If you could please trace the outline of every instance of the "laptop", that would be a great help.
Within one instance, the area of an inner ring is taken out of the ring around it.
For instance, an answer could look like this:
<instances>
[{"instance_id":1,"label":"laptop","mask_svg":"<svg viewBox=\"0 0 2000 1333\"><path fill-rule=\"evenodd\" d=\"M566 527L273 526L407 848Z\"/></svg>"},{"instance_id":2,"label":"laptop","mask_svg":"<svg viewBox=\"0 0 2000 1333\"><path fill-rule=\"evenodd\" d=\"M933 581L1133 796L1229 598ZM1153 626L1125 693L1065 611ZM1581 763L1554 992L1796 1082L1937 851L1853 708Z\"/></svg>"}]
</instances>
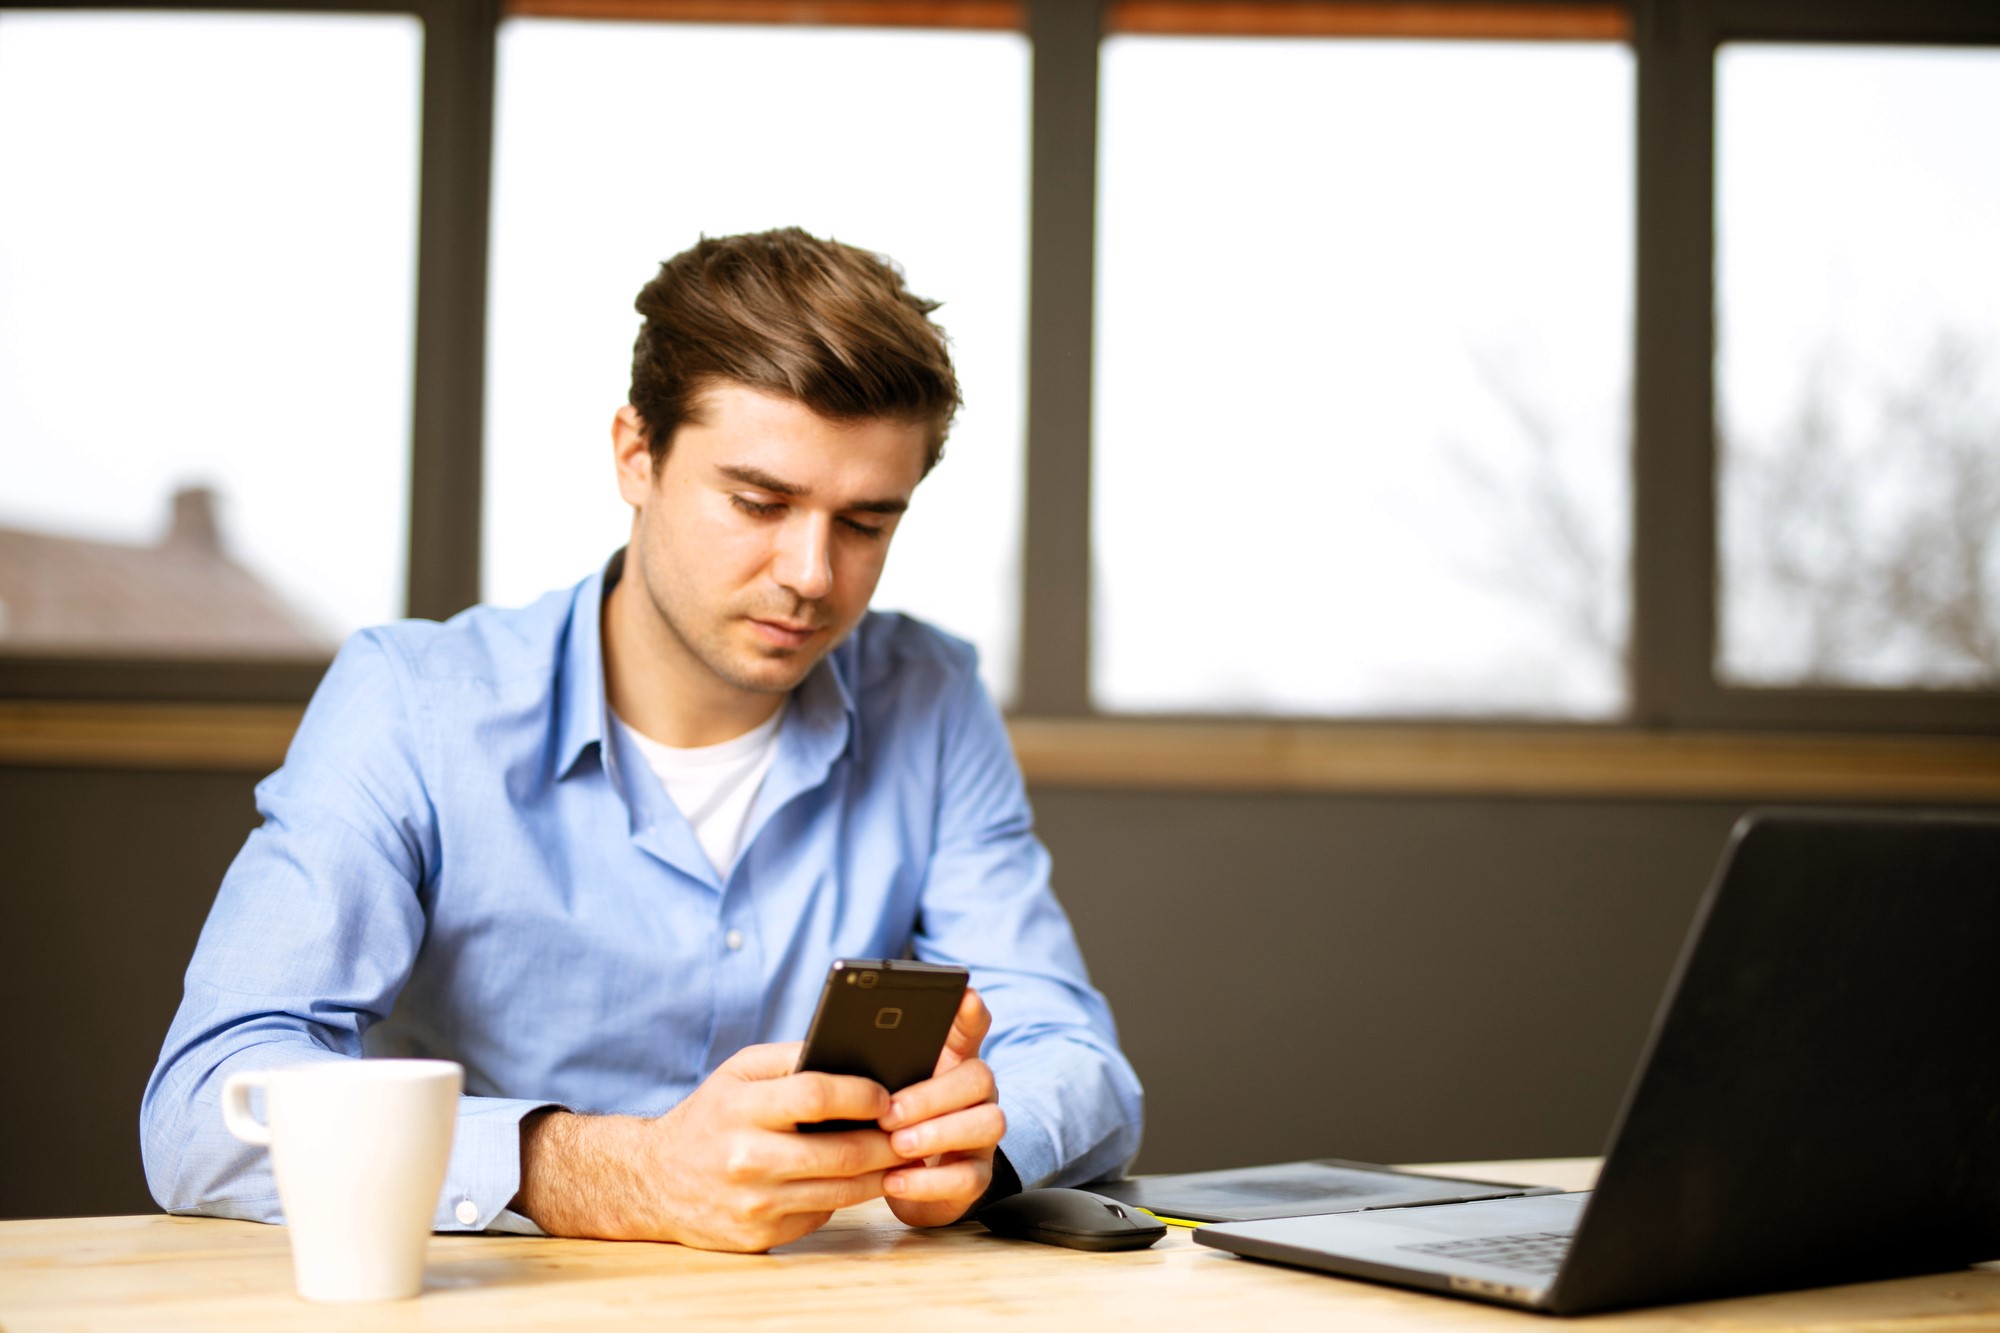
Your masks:
<instances>
[{"instance_id":1,"label":"laptop","mask_svg":"<svg viewBox=\"0 0 2000 1333\"><path fill-rule=\"evenodd\" d=\"M2000 817L1974 815L1757 811L1736 825L1669 984L1591 1192L1202 1226L1195 1241L1244 1256L1562 1315L1938 1271L2000 1258Z\"/></svg>"}]
</instances>

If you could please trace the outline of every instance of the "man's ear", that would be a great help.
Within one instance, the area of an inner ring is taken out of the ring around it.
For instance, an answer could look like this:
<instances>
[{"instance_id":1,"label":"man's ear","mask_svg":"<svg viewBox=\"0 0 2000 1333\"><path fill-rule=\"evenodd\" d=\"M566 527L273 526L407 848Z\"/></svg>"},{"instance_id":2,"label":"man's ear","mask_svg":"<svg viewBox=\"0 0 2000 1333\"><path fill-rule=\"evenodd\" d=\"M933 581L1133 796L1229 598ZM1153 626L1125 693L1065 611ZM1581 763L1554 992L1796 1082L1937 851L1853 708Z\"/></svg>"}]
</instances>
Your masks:
<instances>
[{"instance_id":1,"label":"man's ear","mask_svg":"<svg viewBox=\"0 0 2000 1333\"><path fill-rule=\"evenodd\" d=\"M650 496L653 476L653 461L644 425L636 410L630 404L618 408L611 431L614 448L614 461L619 491L625 502L636 508L642 507Z\"/></svg>"}]
</instances>

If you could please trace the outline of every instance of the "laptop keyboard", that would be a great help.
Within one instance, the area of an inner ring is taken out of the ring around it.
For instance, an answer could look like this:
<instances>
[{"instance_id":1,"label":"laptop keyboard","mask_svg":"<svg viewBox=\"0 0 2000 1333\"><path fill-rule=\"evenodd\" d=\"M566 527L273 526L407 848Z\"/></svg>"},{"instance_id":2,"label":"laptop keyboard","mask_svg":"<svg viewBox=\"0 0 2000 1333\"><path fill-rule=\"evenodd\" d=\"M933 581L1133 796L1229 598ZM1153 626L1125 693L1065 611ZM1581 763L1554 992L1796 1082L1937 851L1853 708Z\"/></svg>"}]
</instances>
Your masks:
<instances>
[{"instance_id":1,"label":"laptop keyboard","mask_svg":"<svg viewBox=\"0 0 2000 1333\"><path fill-rule=\"evenodd\" d=\"M1551 1275L1556 1272L1575 1234L1567 1231L1545 1231L1406 1245L1400 1248L1416 1252L1542 1275Z\"/></svg>"}]
</instances>

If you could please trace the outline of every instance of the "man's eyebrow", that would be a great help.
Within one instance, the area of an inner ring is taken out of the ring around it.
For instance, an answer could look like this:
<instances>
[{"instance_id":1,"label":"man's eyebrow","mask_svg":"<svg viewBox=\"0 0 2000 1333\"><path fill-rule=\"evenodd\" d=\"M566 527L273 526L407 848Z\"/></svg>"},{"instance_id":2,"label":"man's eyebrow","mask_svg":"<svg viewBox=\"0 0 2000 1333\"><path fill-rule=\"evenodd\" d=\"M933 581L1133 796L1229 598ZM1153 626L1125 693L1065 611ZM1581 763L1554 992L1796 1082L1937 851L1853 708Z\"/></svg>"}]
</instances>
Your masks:
<instances>
[{"instance_id":1,"label":"man's eyebrow","mask_svg":"<svg viewBox=\"0 0 2000 1333\"><path fill-rule=\"evenodd\" d=\"M753 467L738 465L717 465L717 471L725 477L763 490L793 498L809 498L812 493L809 487L786 481ZM890 515L901 514L907 510L908 504L906 500L894 498L859 501L843 506L844 510Z\"/></svg>"},{"instance_id":2,"label":"man's eyebrow","mask_svg":"<svg viewBox=\"0 0 2000 1333\"><path fill-rule=\"evenodd\" d=\"M778 494L798 498L810 497L810 488L793 483L787 482L753 467L737 465L717 465L717 471L724 476L736 481Z\"/></svg>"}]
</instances>

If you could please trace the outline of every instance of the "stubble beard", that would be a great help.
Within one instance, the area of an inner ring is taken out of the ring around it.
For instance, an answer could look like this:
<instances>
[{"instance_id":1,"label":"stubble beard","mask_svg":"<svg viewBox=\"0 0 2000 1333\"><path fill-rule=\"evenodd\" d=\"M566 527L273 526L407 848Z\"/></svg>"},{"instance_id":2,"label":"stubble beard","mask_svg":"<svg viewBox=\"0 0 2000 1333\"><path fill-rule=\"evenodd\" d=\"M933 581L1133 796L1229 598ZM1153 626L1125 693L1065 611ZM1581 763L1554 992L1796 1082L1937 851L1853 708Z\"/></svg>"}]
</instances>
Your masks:
<instances>
[{"instance_id":1,"label":"stubble beard","mask_svg":"<svg viewBox=\"0 0 2000 1333\"><path fill-rule=\"evenodd\" d=\"M823 644L797 650L752 642L746 650L730 639L754 613L731 607L701 632L687 625L664 598L649 588L649 598L668 634L677 641L684 653L726 684L743 692L774 695L790 694L844 635L832 636ZM776 676L751 673L741 665L746 653L755 661L787 667ZM801 613L809 608L802 606L782 613L764 612L782 619L817 619Z\"/></svg>"}]
</instances>

